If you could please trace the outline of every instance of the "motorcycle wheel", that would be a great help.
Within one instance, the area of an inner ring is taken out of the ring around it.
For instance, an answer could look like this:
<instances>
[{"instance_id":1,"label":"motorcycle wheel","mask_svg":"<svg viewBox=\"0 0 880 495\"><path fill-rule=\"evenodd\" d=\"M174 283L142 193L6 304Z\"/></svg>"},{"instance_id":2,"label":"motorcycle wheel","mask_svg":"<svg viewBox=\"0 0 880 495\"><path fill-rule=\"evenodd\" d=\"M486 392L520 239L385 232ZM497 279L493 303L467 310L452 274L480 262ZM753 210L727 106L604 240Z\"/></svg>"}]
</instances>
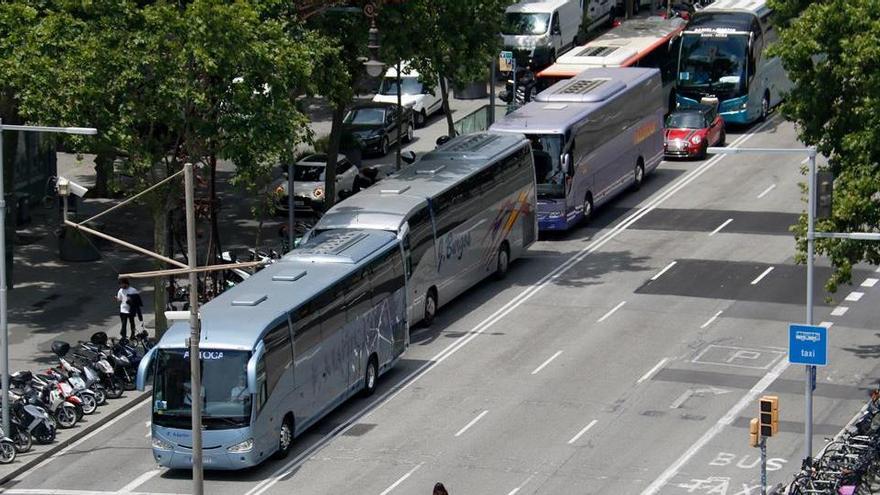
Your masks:
<instances>
[{"instance_id":1,"label":"motorcycle wheel","mask_svg":"<svg viewBox=\"0 0 880 495\"><path fill-rule=\"evenodd\" d=\"M7 464L11 463L15 460L16 456L16 449L14 443L11 441L8 440L4 441L0 441L0 464Z\"/></svg>"},{"instance_id":2,"label":"motorcycle wheel","mask_svg":"<svg viewBox=\"0 0 880 495\"><path fill-rule=\"evenodd\" d=\"M89 415L93 414L97 409L98 405L97 400L94 395L87 394L83 394L79 397L82 401L82 409L85 415Z\"/></svg>"},{"instance_id":3,"label":"motorcycle wheel","mask_svg":"<svg viewBox=\"0 0 880 495\"><path fill-rule=\"evenodd\" d=\"M77 422L81 420L84 416L84 411L81 405L77 404L73 404L75 412Z\"/></svg>"},{"instance_id":4,"label":"motorcycle wheel","mask_svg":"<svg viewBox=\"0 0 880 495\"><path fill-rule=\"evenodd\" d=\"M107 397L105 393L103 387L95 387L91 389L94 393L94 395L97 405L105 405Z\"/></svg>"},{"instance_id":5,"label":"motorcycle wheel","mask_svg":"<svg viewBox=\"0 0 880 495\"><path fill-rule=\"evenodd\" d=\"M109 384L105 389L105 393L107 398L112 399L116 399L121 397L124 393L122 382L117 377L112 377Z\"/></svg>"},{"instance_id":6,"label":"motorcycle wheel","mask_svg":"<svg viewBox=\"0 0 880 495\"><path fill-rule=\"evenodd\" d=\"M76 408L71 405L64 404L57 409L54 416L59 427L65 429L73 427L78 422Z\"/></svg>"},{"instance_id":7,"label":"motorcycle wheel","mask_svg":"<svg viewBox=\"0 0 880 495\"><path fill-rule=\"evenodd\" d=\"M50 426L45 426L42 428L40 428L40 432L35 431L33 435L34 440L40 444L49 444L55 441L56 435L56 429Z\"/></svg>"},{"instance_id":8,"label":"motorcycle wheel","mask_svg":"<svg viewBox=\"0 0 880 495\"><path fill-rule=\"evenodd\" d=\"M30 433L22 429L20 429L14 437L15 448L18 453L25 453L31 450L33 444L33 440Z\"/></svg>"}]
</instances>

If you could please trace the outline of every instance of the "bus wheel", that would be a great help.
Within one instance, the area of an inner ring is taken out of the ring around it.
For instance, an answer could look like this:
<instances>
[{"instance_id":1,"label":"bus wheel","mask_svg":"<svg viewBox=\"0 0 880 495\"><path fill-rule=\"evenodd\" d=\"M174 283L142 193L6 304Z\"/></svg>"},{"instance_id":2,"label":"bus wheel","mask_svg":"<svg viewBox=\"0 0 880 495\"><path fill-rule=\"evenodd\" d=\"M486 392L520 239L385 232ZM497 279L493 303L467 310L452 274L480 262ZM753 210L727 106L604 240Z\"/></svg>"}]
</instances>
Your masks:
<instances>
[{"instance_id":1,"label":"bus wheel","mask_svg":"<svg viewBox=\"0 0 880 495\"><path fill-rule=\"evenodd\" d=\"M424 316L423 321L425 326L428 327L432 324L436 315L437 309L437 296L436 289L430 288L426 295Z\"/></svg>"},{"instance_id":2,"label":"bus wheel","mask_svg":"<svg viewBox=\"0 0 880 495\"><path fill-rule=\"evenodd\" d=\"M367 367L365 371L364 386L362 393L363 397L369 397L375 392L377 384L378 374L377 357L374 355L369 358Z\"/></svg>"},{"instance_id":3,"label":"bus wheel","mask_svg":"<svg viewBox=\"0 0 880 495\"><path fill-rule=\"evenodd\" d=\"M583 222L586 223L591 219L593 211L593 199L590 193L587 193L584 200L582 214L583 212Z\"/></svg>"},{"instance_id":4,"label":"bus wheel","mask_svg":"<svg viewBox=\"0 0 880 495\"><path fill-rule=\"evenodd\" d=\"M640 158L635 167L634 172L634 177L633 190L639 190L644 182L644 174L645 176L644 166Z\"/></svg>"},{"instance_id":5,"label":"bus wheel","mask_svg":"<svg viewBox=\"0 0 880 495\"><path fill-rule=\"evenodd\" d=\"M769 94L765 93L764 97L762 99L760 119L762 122L766 120L768 116L770 108L770 103Z\"/></svg>"},{"instance_id":6,"label":"bus wheel","mask_svg":"<svg viewBox=\"0 0 880 495\"><path fill-rule=\"evenodd\" d=\"M499 249L497 257L497 265L495 275L496 280L501 280L505 278L509 268L510 255L509 254L509 250L506 240Z\"/></svg>"},{"instance_id":7,"label":"bus wheel","mask_svg":"<svg viewBox=\"0 0 880 495\"><path fill-rule=\"evenodd\" d=\"M273 457L276 459L283 459L287 457L291 449L293 441L293 423L290 414L284 418L279 435L279 447Z\"/></svg>"}]
</instances>

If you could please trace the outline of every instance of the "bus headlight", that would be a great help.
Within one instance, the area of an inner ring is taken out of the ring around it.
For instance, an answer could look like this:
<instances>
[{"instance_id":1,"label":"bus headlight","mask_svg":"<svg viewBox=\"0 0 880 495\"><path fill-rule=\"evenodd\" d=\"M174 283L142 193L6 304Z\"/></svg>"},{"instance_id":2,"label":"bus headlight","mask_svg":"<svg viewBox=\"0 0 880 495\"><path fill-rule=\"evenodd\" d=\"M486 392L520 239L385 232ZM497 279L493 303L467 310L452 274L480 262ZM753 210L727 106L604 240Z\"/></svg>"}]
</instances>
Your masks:
<instances>
[{"instance_id":1,"label":"bus headlight","mask_svg":"<svg viewBox=\"0 0 880 495\"><path fill-rule=\"evenodd\" d=\"M702 140L701 136L697 135L696 135L691 138L691 142L694 144L700 144Z\"/></svg>"},{"instance_id":2,"label":"bus headlight","mask_svg":"<svg viewBox=\"0 0 880 495\"><path fill-rule=\"evenodd\" d=\"M170 442L166 441L161 438L157 436L152 436L152 448L160 450L164 450L168 451L173 450L173 446Z\"/></svg>"},{"instance_id":3,"label":"bus headlight","mask_svg":"<svg viewBox=\"0 0 880 495\"><path fill-rule=\"evenodd\" d=\"M248 439L244 441L234 445L227 448L227 451L231 453L240 453L249 452L253 449L254 445L253 439Z\"/></svg>"}]
</instances>

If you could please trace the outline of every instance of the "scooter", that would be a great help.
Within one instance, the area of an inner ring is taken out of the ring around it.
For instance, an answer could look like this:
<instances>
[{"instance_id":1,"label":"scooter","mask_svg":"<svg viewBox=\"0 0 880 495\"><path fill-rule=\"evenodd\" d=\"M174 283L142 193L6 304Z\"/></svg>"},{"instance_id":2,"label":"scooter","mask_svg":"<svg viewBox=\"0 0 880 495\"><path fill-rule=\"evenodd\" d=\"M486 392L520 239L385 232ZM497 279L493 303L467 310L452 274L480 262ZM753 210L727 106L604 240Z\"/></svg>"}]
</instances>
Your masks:
<instances>
[{"instance_id":1,"label":"scooter","mask_svg":"<svg viewBox=\"0 0 880 495\"><path fill-rule=\"evenodd\" d=\"M80 387L74 386L74 384L58 370L54 368L50 368L46 373L45 376L55 381L56 385L59 389L64 397L70 401L75 403L78 401L83 414L90 415L94 413L98 408L98 404L96 396L94 392L84 387L84 382L79 381Z\"/></svg>"},{"instance_id":2,"label":"scooter","mask_svg":"<svg viewBox=\"0 0 880 495\"><path fill-rule=\"evenodd\" d=\"M10 392L11 404L11 411L16 423L29 433L33 440L40 444L48 444L54 441L57 433L56 426L46 410L39 406L27 402L26 397L19 395Z\"/></svg>"},{"instance_id":3,"label":"scooter","mask_svg":"<svg viewBox=\"0 0 880 495\"><path fill-rule=\"evenodd\" d=\"M16 458L17 452L14 442L2 432L0 428L0 464L8 464L13 462Z\"/></svg>"},{"instance_id":4,"label":"scooter","mask_svg":"<svg viewBox=\"0 0 880 495\"><path fill-rule=\"evenodd\" d=\"M21 425L16 415L12 414L10 416L10 431L8 435L13 441L17 452L20 453L25 453L32 449L33 439L29 431Z\"/></svg>"},{"instance_id":5,"label":"scooter","mask_svg":"<svg viewBox=\"0 0 880 495\"><path fill-rule=\"evenodd\" d=\"M106 394L99 375L92 367L84 364L79 367L75 366L64 357L70 352L70 346L67 342L61 341L54 341L51 346L52 350L59 359L59 367L53 369L60 374L65 376L68 382L77 390L91 390L94 394L97 405L103 405L106 401Z\"/></svg>"},{"instance_id":6,"label":"scooter","mask_svg":"<svg viewBox=\"0 0 880 495\"><path fill-rule=\"evenodd\" d=\"M72 428L78 421L78 412L76 406L64 398L56 387L49 386L40 381L35 379L32 373L28 371L20 371L10 375L10 382L21 388L28 402L42 407L48 411L58 427L63 428Z\"/></svg>"},{"instance_id":7,"label":"scooter","mask_svg":"<svg viewBox=\"0 0 880 495\"><path fill-rule=\"evenodd\" d=\"M77 349L73 355L75 364L83 366L91 366L97 373L101 384L103 385L106 398L115 399L121 397L124 392L124 385L121 379L115 375L114 368L103 355L90 344L81 342Z\"/></svg>"}]
</instances>

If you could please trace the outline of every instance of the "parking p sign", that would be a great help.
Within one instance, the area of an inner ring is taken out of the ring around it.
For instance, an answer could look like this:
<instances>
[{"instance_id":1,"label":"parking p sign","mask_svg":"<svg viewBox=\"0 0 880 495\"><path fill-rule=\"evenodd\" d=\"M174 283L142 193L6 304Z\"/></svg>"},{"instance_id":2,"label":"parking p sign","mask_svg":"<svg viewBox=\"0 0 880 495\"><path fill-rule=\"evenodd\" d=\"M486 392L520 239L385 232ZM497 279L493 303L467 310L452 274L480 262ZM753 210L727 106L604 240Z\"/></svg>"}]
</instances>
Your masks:
<instances>
[{"instance_id":1,"label":"parking p sign","mask_svg":"<svg viewBox=\"0 0 880 495\"><path fill-rule=\"evenodd\" d=\"M816 326L795 324L791 324L789 332L789 362L793 364L800 364L816 366L827 366L827 328L822 326Z\"/></svg>"}]
</instances>

